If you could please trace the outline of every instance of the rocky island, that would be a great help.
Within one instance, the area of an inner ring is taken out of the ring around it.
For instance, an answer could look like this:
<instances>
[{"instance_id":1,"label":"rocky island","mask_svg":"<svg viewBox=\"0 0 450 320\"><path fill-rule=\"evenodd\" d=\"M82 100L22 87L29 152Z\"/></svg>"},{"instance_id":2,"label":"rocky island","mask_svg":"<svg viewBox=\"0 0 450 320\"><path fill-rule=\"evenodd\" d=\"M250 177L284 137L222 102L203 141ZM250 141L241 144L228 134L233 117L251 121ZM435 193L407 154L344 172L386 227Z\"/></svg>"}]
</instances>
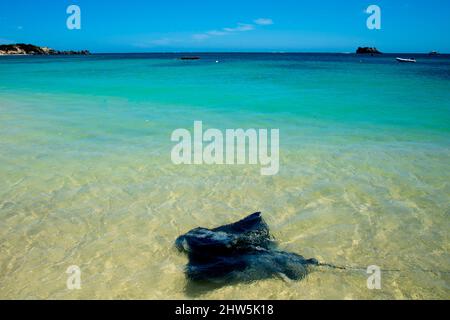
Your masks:
<instances>
[{"instance_id":1,"label":"rocky island","mask_svg":"<svg viewBox=\"0 0 450 320\"><path fill-rule=\"evenodd\" d=\"M383 54L375 47L358 47L357 51L355 52L358 54Z\"/></svg>"},{"instance_id":2,"label":"rocky island","mask_svg":"<svg viewBox=\"0 0 450 320\"><path fill-rule=\"evenodd\" d=\"M61 51L55 50L51 48L46 47L42 47L30 44L26 44L20 43L22 44L16 44L0 45L0 55L88 55L91 53L87 50L75 51Z\"/></svg>"}]
</instances>

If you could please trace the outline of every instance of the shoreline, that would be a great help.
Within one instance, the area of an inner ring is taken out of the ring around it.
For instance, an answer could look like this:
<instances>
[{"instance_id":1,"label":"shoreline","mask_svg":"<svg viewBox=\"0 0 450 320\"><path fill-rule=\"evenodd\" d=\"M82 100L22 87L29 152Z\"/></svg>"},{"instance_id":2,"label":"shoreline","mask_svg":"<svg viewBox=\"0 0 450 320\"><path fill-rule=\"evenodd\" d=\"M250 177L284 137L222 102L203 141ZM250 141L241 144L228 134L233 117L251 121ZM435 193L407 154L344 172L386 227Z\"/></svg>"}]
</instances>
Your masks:
<instances>
[{"instance_id":1,"label":"shoreline","mask_svg":"<svg viewBox=\"0 0 450 320\"><path fill-rule=\"evenodd\" d=\"M0 56L32 56L32 54L6 54L0 53Z\"/></svg>"},{"instance_id":2,"label":"shoreline","mask_svg":"<svg viewBox=\"0 0 450 320\"><path fill-rule=\"evenodd\" d=\"M68 51L61 51L46 47L37 46L32 44L18 43L14 44L6 44L0 45L0 55L43 55L47 56L54 55L88 55L91 53L87 50L82 50L76 51L72 50Z\"/></svg>"}]
</instances>

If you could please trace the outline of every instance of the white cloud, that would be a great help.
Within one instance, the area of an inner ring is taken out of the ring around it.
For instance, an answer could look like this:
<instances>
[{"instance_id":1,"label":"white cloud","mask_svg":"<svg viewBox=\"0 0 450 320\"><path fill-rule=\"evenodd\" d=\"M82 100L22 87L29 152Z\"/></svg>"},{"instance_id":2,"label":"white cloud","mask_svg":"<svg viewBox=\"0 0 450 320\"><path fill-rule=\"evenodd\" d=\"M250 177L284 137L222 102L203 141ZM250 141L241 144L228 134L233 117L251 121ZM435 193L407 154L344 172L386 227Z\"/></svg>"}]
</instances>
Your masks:
<instances>
[{"instance_id":1,"label":"white cloud","mask_svg":"<svg viewBox=\"0 0 450 320\"><path fill-rule=\"evenodd\" d=\"M254 20L254 22L255 24L264 26L265 25L273 25L273 20L269 18L261 18Z\"/></svg>"},{"instance_id":2,"label":"white cloud","mask_svg":"<svg viewBox=\"0 0 450 320\"><path fill-rule=\"evenodd\" d=\"M224 31L211 30L213 31L208 31L207 34L213 36L220 36L227 35L228 33Z\"/></svg>"},{"instance_id":3,"label":"white cloud","mask_svg":"<svg viewBox=\"0 0 450 320\"><path fill-rule=\"evenodd\" d=\"M229 32L241 32L254 30L255 27L253 25L249 24L238 23L237 27L231 28L223 28L224 31Z\"/></svg>"},{"instance_id":4,"label":"white cloud","mask_svg":"<svg viewBox=\"0 0 450 320\"><path fill-rule=\"evenodd\" d=\"M272 19L264 18L260 18L255 20L254 19L254 24L244 23L239 23L233 27L227 27L220 29L211 30L200 33L193 34L190 36L191 40L199 41L203 41L214 37L218 37L222 36L255 30L257 26L263 26L272 25L273 23ZM169 38L160 38L162 39L153 40L145 42L145 45L158 46L165 46L173 44L174 42L178 43L187 41L179 39L177 40Z\"/></svg>"},{"instance_id":5,"label":"white cloud","mask_svg":"<svg viewBox=\"0 0 450 320\"><path fill-rule=\"evenodd\" d=\"M215 36L224 36L233 33L250 31L255 29L255 26L251 24L242 23L238 23L237 26L233 27L229 27L223 28L220 30L213 30L205 32L206 33L194 34L192 37L193 39L201 41Z\"/></svg>"}]
</instances>

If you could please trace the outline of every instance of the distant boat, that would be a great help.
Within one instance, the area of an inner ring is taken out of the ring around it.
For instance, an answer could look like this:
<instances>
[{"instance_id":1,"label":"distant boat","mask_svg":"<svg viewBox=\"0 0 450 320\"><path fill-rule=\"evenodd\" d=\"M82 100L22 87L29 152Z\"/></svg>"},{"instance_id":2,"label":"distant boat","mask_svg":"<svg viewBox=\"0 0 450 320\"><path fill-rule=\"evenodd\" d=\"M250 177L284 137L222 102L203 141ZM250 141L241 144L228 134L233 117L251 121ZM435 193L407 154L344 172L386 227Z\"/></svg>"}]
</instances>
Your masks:
<instances>
[{"instance_id":1,"label":"distant boat","mask_svg":"<svg viewBox=\"0 0 450 320\"><path fill-rule=\"evenodd\" d=\"M396 59L398 62L405 63L416 63L416 59L412 58L406 59L408 58L401 58L397 57Z\"/></svg>"},{"instance_id":2,"label":"distant boat","mask_svg":"<svg viewBox=\"0 0 450 320\"><path fill-rule=\"evenodd\" d=\"M431 51L429 54L430 56L434 56L439 55L439 52L435 51Z\"/></svg>"},{"instance_id":3,"label":"distant boat","mask_svg":"<svg viewBox=\"0 0 450 320\"><path fill-rule=\"evenodd\" d=\"M184 56L186 57L182 57L179 59L184 60L198 60L201 58L197 56Z\"/></svg>"}]
</instances>

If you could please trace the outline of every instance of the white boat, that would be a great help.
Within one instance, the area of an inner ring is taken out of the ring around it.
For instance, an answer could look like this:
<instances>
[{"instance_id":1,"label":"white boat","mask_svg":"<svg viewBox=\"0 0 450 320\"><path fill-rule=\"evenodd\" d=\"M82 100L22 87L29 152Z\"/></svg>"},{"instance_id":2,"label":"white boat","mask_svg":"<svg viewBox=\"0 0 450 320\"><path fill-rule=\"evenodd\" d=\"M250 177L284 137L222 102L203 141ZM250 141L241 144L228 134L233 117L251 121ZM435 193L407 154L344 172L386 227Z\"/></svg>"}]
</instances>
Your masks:
<instances>
[{"instance_id":1,"label":"white boat","mask_svg":"<svg viewBox=\"0 0 450 320\"><path fill-rule=\"evenodd\" d=\"M397 57L396 59L398 62L407 63L416 63L416 59L412 58L409 59L405 58L401 58Z\"/></svg>"}]
</instances>

